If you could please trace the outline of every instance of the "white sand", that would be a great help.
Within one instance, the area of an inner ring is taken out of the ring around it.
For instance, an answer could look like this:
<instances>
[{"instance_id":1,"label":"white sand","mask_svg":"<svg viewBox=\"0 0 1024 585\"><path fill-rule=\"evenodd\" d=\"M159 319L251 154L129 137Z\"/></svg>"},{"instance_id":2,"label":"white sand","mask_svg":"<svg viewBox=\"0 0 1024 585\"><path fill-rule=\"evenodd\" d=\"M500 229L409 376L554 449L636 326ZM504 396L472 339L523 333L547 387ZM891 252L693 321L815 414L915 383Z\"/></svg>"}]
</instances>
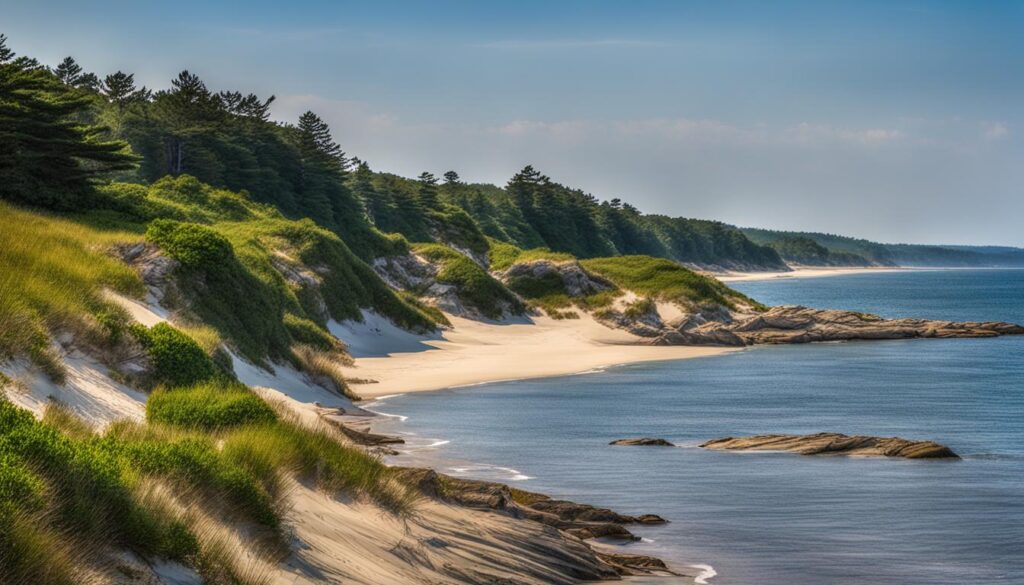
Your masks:
<instances>
[{"instance_id":1,"label":"white sand","mask_svg":"<svg viewBox=\"0 0 1024 585\"><path fill-rule=\"evenodd\" d=\"M133 299L115 292L108 289L104 291L104 298L119 305L125 309L134 320L148 327L167 321L169 318L169 312L162 308L150 294L145 302Z\"/></svg>"},{"instance_id":2,"label":"white sand","mask_svg":"<svg viewBox=\"0 0 1024 585\"><path fill-rule=\"evenodd\" d=\"M66 383L62 386L54 383L36 369L20 361L5 363L0 370L15 382L5 389L7 397L14 403L40 416L51 401L56 401L70 408L74 413L97 428L102 428L114 420L125 418L136 420L143 420L147 395L112 380L106 367L95 360L75 351L63 357L66 373Z\"/></svg>"},{"instance_id":3,"label":"white sand","mask_svg":"<svg viewBox=\"0 0 1024 585\"><path fill-rule=\"evenodd\" d=\"M384 330L375 342L374 353L385 357L357 357L354 367L344 368L349 377L375 380L379 383L354 385L355 392L367 398L390 394L441 389L499 381L574 374L620 364L710 356L736 350L731 348L635 345L643 339L623 331L607 328L588 315L582 313L580 319L556 320L546 317L533 317L506 323L486 323L447 315L454 327L438 336L420 338L416 343L417 351L409 351L409 340L405 332L394 339ZM345 338L348 325L331 328L354 348L359 342L358 338ZM393 341L395 349L391 352L388 344Z\"/></svg>"},{"instance_id":4,"label":"white sand","mask_svg":"<svg viewBox=\"0 0 1024 585\"><path fill-rule=\"evenodd\" d=\"M819 268L797 268L788 272L733 272L721 274L709 274L723 282L730 282L797 278L812 278L856 274L882 272L900 272L910 270L906 268L890 267L852 267L848 268L834 267L821 267Z\"/></svg>"}]
</instances>

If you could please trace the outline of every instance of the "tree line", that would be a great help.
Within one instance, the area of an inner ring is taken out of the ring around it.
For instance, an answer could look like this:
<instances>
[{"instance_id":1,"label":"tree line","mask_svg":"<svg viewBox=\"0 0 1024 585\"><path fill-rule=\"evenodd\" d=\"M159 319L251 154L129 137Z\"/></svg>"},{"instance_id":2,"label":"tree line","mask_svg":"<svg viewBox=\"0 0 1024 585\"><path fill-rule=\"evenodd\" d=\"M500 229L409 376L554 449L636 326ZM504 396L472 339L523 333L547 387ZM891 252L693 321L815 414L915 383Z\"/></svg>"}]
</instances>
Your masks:
<instances>
[{"instance_id":1,"label":"tree line","mask_svg":"<svg viewBox=\"0 0 1024 585\"><path fill-rule=\"evenodd\" d=\"M486 236L525 248L544 247L585 258L626 254L645 254L700 264L779 266L782 261L771 247L754 244L735 228L716 222L644 214L618 198L600 202L594 195L557 183L528 165L502 186L464 183L456 171L446 171L440 178L427 171L414 180L373 171L367 162L346 155L323 119L309 110L291 124L271 120L270 110L275 98L236 91L213 91L195 74L184 70L162 91L136 86L133 74L119 71L103 76L85 71L71 56L49 69L31 58L15 56L0 34L0 197L63 210L101 205L90 185L104 177L149 183L167 175L191 175L208 184L248 193L254 200L274 205L290 217L308 217L342 237L356 253L366 259L389 252L394 245L382 232L401 234L411 241L446 241L476 252L487 249Z\"/></svg>"}]
</instances>

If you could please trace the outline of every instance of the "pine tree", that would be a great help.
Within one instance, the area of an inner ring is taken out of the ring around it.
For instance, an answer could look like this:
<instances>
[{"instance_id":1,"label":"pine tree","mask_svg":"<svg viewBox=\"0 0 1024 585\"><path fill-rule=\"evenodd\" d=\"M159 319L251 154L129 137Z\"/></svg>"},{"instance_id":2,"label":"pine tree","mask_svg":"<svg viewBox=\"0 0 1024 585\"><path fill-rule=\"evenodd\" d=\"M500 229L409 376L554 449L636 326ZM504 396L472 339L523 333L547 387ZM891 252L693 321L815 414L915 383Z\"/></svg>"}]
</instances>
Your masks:
<instances>
[{"instance_id":1,"label":"pine tree","mask_svg":"<svg viewBox=\"0 0 1024 585\"><path fill-rule=\"evenodd\" d=\"M422 206L427 209L439 209L439 203L437 189L437 179L432 173L426 172L422 172L418 178L419 183L418 194L419 200Z\"/></svg>"},{"instance_id":2,"label":"pine tree","mask_svg":"<svg viewBox=\"0 0 1024 585\"><path fill-rule=\"evenodd\" d=\"M304 154L307 158L316 160L331 170L336 170L340 173L347 169L348 162L342 149L332 138L329 127L321 118L310 110L300 116L298 128L301 136L301 145Z\"/></svg>"},{"instance_id":3,"label":"pine tree","mask_svg":"<svg viewBox=\"0 0 1024 585\"><path fill-rule=\"evenodd\" d=\"M6 46L7 38L5 34L0 34L0 65L9 63L14 60L15 56L14 52Z\"/></svg>"},{"instance_id":4,"label":"pine tree","mask_svg":"<svg viewBox=\"0 0 1024 585\"><path fill-rule=\"evenodd\" d=\"M356 159L354 172L352 174L352 190L362 203L371 221L377 226L387 225L391 222L390 211L387 198L376 190L373 184L373 173L367 163Z\"/></svg>"},{"instance_id":5,"label":"pine tree","mask_svg":"<svg viewBox=\"0 0 1024 585\"><path fill-rule=\"evenodd\" d=\"M75 61L72 57L68 56L54 69L54 73L60 81L66 85L73 86L77 86L82 74L82 68Z\"/></svg>"},{"instance_id":6,"label":"pine tree","mask_svg":"<svg viewBox=\"0 0 1024 585\"><path fill-rule=\"evenodd\" d=\"M443 176L446 184L460 184L460 177L456 171L451 170L446 172Z\"/></svg>"},{"instance_id":7,"label":"pine tree","mask_svg":"<svg viewBox=\"0 0 1024 585\"><path fill-rule=\"evenodd\" d=\"M107 97L109 101L122 107L130 101L137 98L139 95L134 83L134 75L118 71L116 73L108 75L103 80L100 90Z\"/></svg>"},{"instance_id":8,"label":"pine tree","mask_svg":"<svg viewBox=\"0 0 1024 585\"><path fill-rule=\"evenodd\" d=\"M89 73L81 74L74 85L80 89L82 89L94 92L98 92L101 86L101 81L95 73Z\"/></svg>"},{"instance_id":9,"label":"pine tree","mask_svg":"<svg viewBox=\"0 0 1024 585\"><path fill-rule=\"evenodd\" d=\"M136 158L127 152L126 143L100 139L107 129L94 126L83 126L78 120L90 105L90 98L72 90L49 71L40 68L22 69L18 59L0 65L0 197L24 203L62 209L80 208L92 193L92 181L110 172L134 168Z\"/></svg>"}]
</instances>

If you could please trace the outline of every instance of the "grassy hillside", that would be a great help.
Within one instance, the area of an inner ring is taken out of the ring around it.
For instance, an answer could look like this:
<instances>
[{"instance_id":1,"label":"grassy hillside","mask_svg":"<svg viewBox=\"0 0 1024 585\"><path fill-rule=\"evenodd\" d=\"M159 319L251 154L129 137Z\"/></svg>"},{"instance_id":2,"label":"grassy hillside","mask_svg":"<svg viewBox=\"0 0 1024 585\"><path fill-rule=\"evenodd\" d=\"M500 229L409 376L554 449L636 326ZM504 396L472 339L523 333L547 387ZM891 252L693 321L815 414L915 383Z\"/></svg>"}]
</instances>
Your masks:
<instances>
[{"instance_id":1,"label":"grassy hillside","mask_svg":"<svg viewBox=\"0 0 1024 585\"><path fill-rule=\"evenodd\" d=\"M100 343L119 334L127 324L127 317L122 310L103 298L102 291L107 288L132 296L140 296L145 288L134 270L105 253L105 249L114 244L140 240L139 234L126 231L96 229L68 219L22 210L0 201L0 342L0 361L19 356L26 356L57 379L61 378L61 370L50 349L52 335L63 332L74 333L93 343Z\"/></svg>"},{"instance_id":2,"label":"grassy hillside","mask_svg":"<svg viewBox=\"0 0 1024 585\"><path fill-rule=\"evenodd\" d=\"M361 450L343 445L340 438L327 429L308 429L273 409L244 387L210 382L202 386L161 391L149 403L146 423L120 422L99 434L58 405L49 407L42 422L0 397L0 582L63 585L90 582L105 571L112 571L109 548L130 550L148 559L179 562L196 570L206 582L260 585L266 581L257 566L215 528L214 521L230 521L246 528L248 542L272 564L288 544L283 525L288 477L295 475L329 491L369 499L400 515L410 512L414 496L387 467Z\"/></svg>"}]
</instances>

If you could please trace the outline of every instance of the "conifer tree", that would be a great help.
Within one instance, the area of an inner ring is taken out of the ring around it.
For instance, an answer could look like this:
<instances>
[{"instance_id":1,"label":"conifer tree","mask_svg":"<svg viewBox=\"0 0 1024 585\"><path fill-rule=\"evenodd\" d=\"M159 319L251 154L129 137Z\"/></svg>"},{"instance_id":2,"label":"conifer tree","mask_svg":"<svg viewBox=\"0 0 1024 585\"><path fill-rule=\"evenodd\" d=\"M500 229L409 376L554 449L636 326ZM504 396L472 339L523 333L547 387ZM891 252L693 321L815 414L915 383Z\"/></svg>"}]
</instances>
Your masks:
<instances>
[{"instance_id":1,"label":"conifer tree","mask_svg":"<svg viewBox=\"0 0 1024 585\"><path fill-rule=\"evenodd\" d=\"M92 193L92 181L110 172L132 169L136 161L124 142L104 140L105 128L82 125L77 119L89 108L90 98L72 90L52 73L42 68L22 68L23 61L12 58L14 54L6 53L5 62L0 65L0 197L23 203L63 209L80 208Z\"/></svg>"},{"instance_id":2,"label":"conifer tree","mask_svg":"<svg viewBox=\"0 0 1024 585\"><path fill-rule=\"evenodd\" d=\"M0 34L0 64L5 64L9 63L14 60L15 54L12 50L7 47L7 38L5 34Z\"/></svg>"},{"instance_id":3,"label":"conifer tree","mask_svg":"<svg viewBox=\"0 0 1024 585\"><path fill-rule=\"evenodd\" d=\"M68 56L54 69L54 73L59 80L66 85L73 86L77 86L82 74L82 68L75 61L72 57Z\"/></svg>"},{"instance_id":4,"label":"conifer tree","mask_svg":"<svg viewBox=\"0 0 1024 585\"><path fill-rule=\"evenodd\" d=\"M139 92L135 87L133 74L127 74L118 70L117 72L106 76L102 82L100 90L107 97L109 101L122 107L132 100L140 97Z\"/></svg>"},{"instance_id":5,"label":"conifer tree","mask_svg":"<svg viewBox=\"0 0 1024 585\"><path fill-rule=\"evenodd\" d=\"M432 173L426 172L422 172L418 178L419 183L418 194L419 200L422 206L427 209L435 209L439 208L439 204L437 190L437 179Z\"/></svg>"}]
</instances>

